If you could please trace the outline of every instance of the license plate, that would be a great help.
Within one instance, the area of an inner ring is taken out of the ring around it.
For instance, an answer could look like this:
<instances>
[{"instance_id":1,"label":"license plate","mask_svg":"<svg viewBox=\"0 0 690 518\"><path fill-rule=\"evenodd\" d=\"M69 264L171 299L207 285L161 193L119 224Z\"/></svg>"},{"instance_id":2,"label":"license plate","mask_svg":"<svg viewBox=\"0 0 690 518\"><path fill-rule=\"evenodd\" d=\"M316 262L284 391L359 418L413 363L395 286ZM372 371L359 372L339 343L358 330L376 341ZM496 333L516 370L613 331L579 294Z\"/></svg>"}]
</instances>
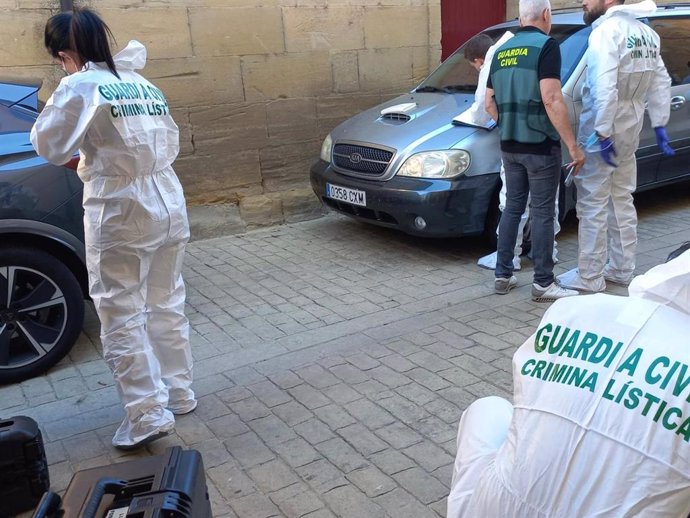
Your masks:
<instances>
[{"instance_id":1,"label":"license plate","mask_svg":"<svg viewBox=\"0 0 690 518\"><path fill-rule=\"evenodd\" d=\"M366 207L366 193L363 191L326 183L326 196L333 199L356 205Z\"/></svg>"}]
</instances>

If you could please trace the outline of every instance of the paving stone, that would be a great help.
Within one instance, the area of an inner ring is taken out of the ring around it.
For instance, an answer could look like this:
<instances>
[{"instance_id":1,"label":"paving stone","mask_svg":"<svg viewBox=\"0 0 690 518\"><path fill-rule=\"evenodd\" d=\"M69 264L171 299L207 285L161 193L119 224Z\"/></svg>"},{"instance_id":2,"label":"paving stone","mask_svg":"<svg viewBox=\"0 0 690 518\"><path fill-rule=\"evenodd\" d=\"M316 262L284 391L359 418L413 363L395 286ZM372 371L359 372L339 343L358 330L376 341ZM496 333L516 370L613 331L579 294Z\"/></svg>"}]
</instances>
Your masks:
<instances>
[{"instance_id":1,"label":"paving stone","mask_svg":"<svg viewBox=\"0 0 690 518\"><path fill-rule=\"evenodd\" d=\"M250 432L224 440L224 444L229 453L245 468L254 466L272 460L275 456L271 451L255 434Z\"/></svg>"},{"instance_id":2,"label":"paving stone","mask_svg":"<svg viewBox=\"0 0 690 518\"><path fill-rule=\"evenodd\" d=\"M333 374L347 384L355 384L367 381L370 377L365 372L353 365L348 364L332 366L330 370Z\"/></svg>"},{"instance_id":3,"label":"paving stone","mask_svg":"<svg viewBox=\"0 0 690 518\"><path fill-rule=\"evenodd\" d=\"M375 431L376 435L377 435L384 440L394 448L400 450L422 441L423 437L414 430L406 425L398 421L396 421L391 424L383 427Z\"/></svg>"},{"instance_id":4,"label":"paving stone","mask_svg":"<svg viewBox=\"0 0 690 518\"><path fill-rule=\"evenodd\" d=\"M387 425L396 421L396 418L388 412L376 404L366 399L361 399L344 405L347 412L370 429L375 429Z\"/></svg>"},{"instance_id":5,"label":"paving stone","mask_svg":"<svg viewBox=\"0 0 690 518\"><path fill-rule=\"evenodd\" d=\"M340 380L327 370L321 366L316 364L313 364L294 371L296 375L317 389L322 389L340 383Z\"/></svg>"},{"instance_id":6,"label":"paving stone","mask_svg":"<svg viewBox=\"0 0 690 518\"><path fill-rule=\"evenodd\" d=\"M277 491L293 484L299 482L299 478L294 474L286 464L281 461L276 459L251 468L247 471L249 475L260 489L265 493Z\"/></svg>"},{"instance_id":7,"label":"paving stone","mask_svg":"<svg viewBox=\"0 0 690 518\"><path fill-rule=\"evenodd\" d=\"M312 487L317 493L322 494L334 488L347 485L347 481L344 477L343 473L326 459L321 459L314 462L296 469L296 471L302 479Z\"/></svg>"},{"instance_id":8,"label":"paving stone","mask_svg":"<svg viewBox=\"0 0 690 518\"><path fill-rule=\"evenodd\" d=\"M293 397L308 409L313 410L317 408L325 406L331 403L329 399L324 396L321 392L306 384L302 384L288 390L291 396Z\"/></svg>"},{"instance_id":9,"label":"paving stone","mask_svg":"<svg viewBox=\"0 0 690 518\"><path fill-rule=\"evenodd\" d=\"M361 399L363 395L343 383L338 384L322 389L324 394L337 404L342 405Z\"/></svg>"},{"instance_id":10,"label":"paving stone","mask_svg":"<svg viewBox=\"0 0 690 518\"><path fill-rule=\"evenodd\" d=\"M272 412L284 422L288 425L292 427L307 420L312 418L314 415L301 404L295 401L290 402L272 408Z\"/></svg>"},{"instance_id":11,"label":"paving stone","mask_svg":"<svg viewBox=\"0 0 690 518\"><path fill-rule=\"evenodd\" d=\"M269 498L259 493L255 493L235 499L229 501L233 509L239 517L266 518L276 517L281 515L280 510L271 502Z\"/></svg>"},{"instance_id":12,"label":"paving stone","mask_svg":"<svg viewBox=\"0 0 690 518\"><path fill-rule=\"evenodd\" d=\"M291 371L281 371L268 376L270 380L278 386L283 389L288 389L294 387L303 383L303 380Z\"/></svg>"},{"instance_id":13,"label":"paving stone","mask_svg":"<svg viewBox=\"0 0 690 518\"><path fill-rule=\"evenodd\" d=\"M263 404L270 408L291 401L291 397L287 394L276 385L269 381L264 381L262 382L247 386L247 389L253 393Z\"/></svg>"},{"instance_id":14,"label":"paving stone","mask_svg":"<svg viewBox=\"0 0 690 518\"><path fill-rule=\"evenodd\" d=\"M348 474L346 478L358 487L361 491L365 493L367 497L372 498L382 495L398 487L394 480L387 476L377 468L373 466L370 466L353 471Z\"/></svg>"},{"instance_id":15,"label":"paving stone","mask_svg":"<svg viewBox=\"0 0 690 518\"><path fill-rule=\"evenodd\" d=\"M293 427L294 431L302 437L308 442L313 445L315 445L335 437L334 433L324 423L317 419L313 418L303 422Z\"/></svg>"},{"instance_id":16,"label":"paving stone","mask_svg":"<svg viewBox=\"0 0 690 518\"><path fill-rule=\"evenodd\" d=\"M333 464L339 468L342 472L346 474L353 470L369 465L365 458L357 452L341 438L334 438L327 441L315 445L316 449Z\"/></svg>"},{"instance_id":17,"label":"paving stone","mask_svg":"<svg viewBox=\"0 0 690 518\"><path fill-rule=\"evenodd\" d=\"M367 458L372 454L387 449L388 445L377 437L361 424L357 423L340 429L336 432L359 452Z\"/></svg>"},{"instance_id":18,"label":"paving stone","mask_svg":"<svg viewBox=\"0 0 690 518\"><path fill-rule=\"evenodd\" d=\"M303 466L321 458L320 453L315 450L309 443L300 437L273 445L275 452L283 458L287 464L294 468Z\"/></svg>"},{"instance_id":19,"label":"paving stone","mask_svg":"<svg viewBox=\"0 0 690 518\"><path fill-rule=\"evenodd\" d=\"M438 500L447 495L448 489L435 478L420 468L414 467L391 476L406 490L424 504L429 504Z\"/></svg>"},{"instance_id":20,"label":"paving stone","mask_svg":"<svg viewBox=\"0 0 690 518\"><path fill-rule=\"evenodd\" d=\"M278 444L288 441L297 437L293 430L277 417L271 415L264 418L260 418L249 422L248 425L267 445L274 447Z\"/></svg>"},{"instance_id":21,"label":"paving stone","mask_svg":"<svg viewBox=\"0 0 690 518\"><path fill-rule=\"evenodd\" d=\"M198 405L195 411L195 414L204 421L208 421L231 413L230 409L214 394L210 394L202 397L198 397Z\"/></svg>"},{"instance_id":22,"label":"paving stone","mask_svg":"<svg viewBox=\"0 0 690 518\"><path fill-rule=\"evenodd\" d=\"M371 456L370 460L386 474L390 475L415 467L415 463L408 457L407 457L395 449L389 449L382 452L376 453Z\"/></svg>"},{"instance_id":23,"label":"paving stone","mask_svg":"<svg viewBox=\"0 0 690 518\"><path fill-rule=\"evenodd\" d=\"M257 491L256 485L234 461L229 461L220 465L211 467L207 469L207 475L224 498L228 500L239 498L246 495L254 493Z\"/></svg>"},{"instance_id":24,"label":"paving stone","mask_svg":"<svg viewBox=\"0 0 690 518\"><path fill-rule=\"evenodd\" d=\"M425 518L437 518L437 514L427 506L424 505L408 492L403 489L398 488L392 491L375 498L375 502L385 510L388 516L394 517Z\"/></svg>"},{"instance_id":25,"label":"paving stone","mask_svg":"<svg viewBox=\"0 0 690 518\"><path fill-rule=\"evenodd\" d=\"M271 413L270 409L255 397L252 397L228 404L229 408L235 413L239 415L243 422L247 422L252 420L269 416Z\"/></svg>"},{"instance_id":26,"label":"paving stone","mask_svg":"<svg viewBox=\"0 0 690 518\"><path fill-rule=\"evenodd\" d=\"M331 430L337 430L341 428L356 423L355 419L347 412L338 406L332 404L327 406L315 409L314 412L316 416L328 426Z\"/></svg>"},{"instance_id":27,"label":"paving stone","mask_svg":"<svg viewBox=\"0 0 690 518\"><path fill-rule=\"evenodd\" d=\"M395 353L384 357L380 358L381 363L391 368L398 372L406 372L418 366L400 354Z\"/></svg>"},{"instance_id":28,"label":"paving stone","mask_svg":"<svg viewBox=\"0 0 690 518\"><path fill-rule=\"evenodd\" d=\"M380 364L380 362L368 355L363 353L361 353L346 357L347 361L359 369L365 371L374 368Z\"/></svg>"},{"instance_id":29,"label":"paving stone","mask_svg":"<svg viewBox=\"0 0 690 518\"><path fill-rule=\"evenodd\" d=\"M314 511L324 510L324 504L315 492L314 492L304 483L299 482L284 488L271 494L270 498L280 509L283 514L288 518L298 518L306 515L311 516Z\"/></svg>"},{"instance_id":30,"label":"paving stone","mask_svg":"<svg viewBox=\"0 0 690 518\"><path fill-rule=\"evenodd\" d=\"M383 509L368 498L365 494L351 486L336 487L322 496L337 516L344 518L357 518L385 516Z\"/></svg>"},{"instance_id":31,"label":"paving stone","mask_svg":"<svg viewBox=\"0 0 690 518\"><path fill-rule=\"evenodd\" d=\"M243 434L249 431L248 425L247 427L237 414L229 414L205 422L216 438L223 439Z\"/></svg>"},{"instance_id":32,"label":"paving stone","mask_svg":"<svg viewBox=\"0 0 690 518\"><path fill-rule=\"evenodd\" d=\"M407 372L406 375L421 385L432 391L436 391L450 386L450 383L446 380L430 371L422 368L416 368Z\"/></svg>"},{"instance_id":33,"label":"paving stone","mask_svg":"<svg viewBox=\"0 0 690 518\"><path fill-rule=\"evenodd\" d=\"M415 444L403 450L404 454L409 457L428 472L432 472L443 466L454 463L454 458L449 455L443 450L426 439L425 441Z\"/></svg>"},{"instance_id":34,"label":"paving stone","mask_svg":"<svg viewBox=\"0 0 690 518\"><path fill-rule=\"evenodd\" d=\"M367 372L376 380L390 388L398 387L409 383L409 379L408 377L393 370L383 365L380 366L368 371Z\"/></svg>"}]
</instances>

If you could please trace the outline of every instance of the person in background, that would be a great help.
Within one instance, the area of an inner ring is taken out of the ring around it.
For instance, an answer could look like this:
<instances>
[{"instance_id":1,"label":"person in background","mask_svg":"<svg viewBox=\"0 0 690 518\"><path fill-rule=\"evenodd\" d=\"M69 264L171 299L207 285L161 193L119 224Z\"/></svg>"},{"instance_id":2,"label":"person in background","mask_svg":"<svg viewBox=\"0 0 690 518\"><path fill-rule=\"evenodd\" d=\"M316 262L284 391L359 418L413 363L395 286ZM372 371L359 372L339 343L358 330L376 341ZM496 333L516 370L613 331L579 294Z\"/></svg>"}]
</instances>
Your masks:
<instances>
[{"instance_id":1,"label":"person in background","mask_svg":"<svg viewBox=\"0 0 690 518\"><path fill-rule=\"evenodd\" d=\"M460 117L461 121L480 126L486 125L491 119L485 108L486 87L490 68L490 64L497 48L510 39L514 34L507 30L495 44L488 35L481 33L475 36L468 41L463 51L464 57L479 74L478 82L474 102ZM514 270L521 270L522 245L524 236L524 230L529 218L529 196L528 194L527 207L520 218L513 259ZM478 259L478 265L487 269L496 270L497 252L495 251ZM500 174L501 182L501 188L499 194L499 211L503 213L506 203L506 193L505 170L501 164ZM554 221L554 236L561 230L558 220L558 211L556 205L556 215ZM554 238L553 260L557 263L557 246ZM483 66L488 62L489 66Z\"/></svg>"},{"instance_id":2,"label":"person in background","mask_svg":"<svg viewBox=\"0 0 690 518\"><path fill-rule=\"evenodd\" d=\"M447 518L504 517L509 518L568 517L647 517L686 518L690 512L690 392L687 345L690 328L690 242L669 255L669 261L632 280L628 297L597 294L566 298L551 305L535 332L513 356L514 404L500 397L483 398L473 402L461 416L457 439L457 453L447 505Z\"/></svg>"},{"instance_id":3,"label":"person in background","mask_svg":"<svg viewBox=\"0 0 690 518\"><path fill-rule=\"evenodd\" d=\"M181 273L185 247L190 235L183 190L172 166L179 150L179 134L163 92L136 72L146 64L146 50L139 42L131 41L124 50L112 57L108 39L109 29L95 13L85 8L51 16L45 27L45 46L68 75L60 83L36 121L31 133L31 141L38 154L55 164L65 164L80 150L78 174L83 182L84 225L89 291L101 323L101 338L105 359L112 371L126 415L111 441L115 447L126 450L134 449L171 432L175 421L173 414L184 414L193 411L197 404L192 388L192 359L189 338L189 325L184 313L185 289Z\"/></svg>"},{"instance_id":4,"label":"person in background","mask_svg":"<svg viewBox=\"0 0 690 518\"><path fill-rule=\"evenodd\" d=\"M588 157L582 172L574 179L577 192L578 240L579 246L578 267L558 276L562 286L584 291L597 292L605 290L607 281L627 286L633 277L637 239L637 216L632 196L637 180L637 165L635 156L644 119L645 107L656 133L658 146L665 155L674 155L664 126L669 121L671 80L661 57L659 36L649 25L637 19L654 13L657 6L650 0L624 6L622 0L583 0L584 22L593 27L589 39L586 57L587 69L584 87L578 139L587 149Z\"/></svg>"},{"instance_id":5,"label":"person in background","mask_svg":"<svg viewBox=\"0 0 690 518\"><path fill-rule=\"evenodd\" d=\"M492 61L485 102L486 110L499 125L507 192L506 207L501 218L498 237L498 255L495 273L494 293L505 294L517 285L513 261L519 221L527 205L527 196L531 195L532 224L531 228L532 254L534 262L533 301L546 302L578 294L572 290L566 290L556 283L553 274L553 242L556 195L560 179L562 159L560 139L564 138L577 173L584 161L584 153L575 140L562 94L560 78L561 58L558 43L547 35L551 28L551 8L548 0L521 0L519 4L521 29L497 50Z\"/></svg>"}]
</instances>

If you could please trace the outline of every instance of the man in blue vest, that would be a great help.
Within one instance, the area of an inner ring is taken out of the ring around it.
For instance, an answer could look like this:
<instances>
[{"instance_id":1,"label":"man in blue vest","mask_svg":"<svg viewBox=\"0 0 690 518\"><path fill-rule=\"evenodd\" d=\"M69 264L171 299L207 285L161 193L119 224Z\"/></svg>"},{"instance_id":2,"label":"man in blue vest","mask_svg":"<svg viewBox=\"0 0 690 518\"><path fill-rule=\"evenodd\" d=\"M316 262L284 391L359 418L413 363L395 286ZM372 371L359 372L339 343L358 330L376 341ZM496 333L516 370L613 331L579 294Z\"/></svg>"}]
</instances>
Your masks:
<instances>
[{"instance_id":1,"label":"man in blue vest","mask_svg":"<svg viewBox=\"0 0 690 518\"><path fill-rule=\"evenodd\" d=\"M575 140L562 94L560 76L561 58L558 43L547 35L551 28L551 8L549 0L520 0L519 6L521 27L514 36L496 51L492 60L486 95L486 110L499 125L503 163L506 173L507 201L500 223L498 243L498 256L495 273L495 293L505 294L518 284L514 274L513 255L520 218L526 207L527 197L531 192L532 226L532 254L534 263L533 300L546 303L567 296L577 295L576 291L562 288L554 279L553 242L556 194L559 182L562 159L560 139L566 144L577 173L584 162L584 153Z\"/></svg>"}]
</instances>

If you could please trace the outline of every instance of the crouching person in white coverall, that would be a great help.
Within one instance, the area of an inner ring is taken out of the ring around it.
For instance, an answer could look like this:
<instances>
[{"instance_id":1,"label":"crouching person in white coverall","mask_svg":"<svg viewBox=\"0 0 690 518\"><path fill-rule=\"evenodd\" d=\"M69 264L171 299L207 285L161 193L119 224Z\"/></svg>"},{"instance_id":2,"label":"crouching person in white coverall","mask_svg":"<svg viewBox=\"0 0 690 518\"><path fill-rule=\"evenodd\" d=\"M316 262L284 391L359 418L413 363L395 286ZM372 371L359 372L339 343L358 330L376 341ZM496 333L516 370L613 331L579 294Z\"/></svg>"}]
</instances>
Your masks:
<instances>
[{"instance_id":1,"label":"crouching person in white coverall","mask_svg":"<svg viewBox=\"0 0 690 518\"><path fill-rule=\"evenodd\" d=\"M464 57L479 74L473 105L453 120L464 123L484 127L488 126L492 120L485 108L486 89L490 66L485 66L486 63L490 64L497 49L515 35L507 30L496 43L487 35L482 33L475 36L467 42L464 51ZM519 223L513 263L515 270L521 270L521 259L524 230L529 218L529 194L528 196L527 207L522 215ZM495 251L478 259L478 266L492 270L496 268L497 252ZM502 185L499 195L499 209L502 214L506 204L506 192L505 171L501 163L500 176ZM558 204L556 204L556 215L554 221L554 236L561 230L558 219ZM553 254L554 262L557 262L557 252L555 240Z\"/></svg>"},{"instance_id":2,"label":"crouching person in white coverall","mask_svg":"<svg viewBox=\"0 0 690 518\"><path fill-rule=\"evenodd\" d=\"M661 151L665 154L673 154L664 126L669 121L671 80L661 57L659 36L651 27L635 18L653 13L657 6L650 0L628 5L618 0L583 0L584 21L593 27L588 43L586 79L582 94L582 109L578 139L588 152L584 167L576 177L579 252L578 267L557 277L562 286L592 292L604 291L607 281L627 286L633 277L637 239L637 217L632 196L637 180L637 166L635 156L644 119L645 105Z\"/></svg>"},{"instance_id":3,"label":"crouching person in white coverall","mask_svg":"<svg viewBox=\"0 0 690 518\"><path fill-rule=\"evenodd\" d=\"M114 435L113 444L120 449L133 449L170 432L174 426L174 415L193 411L197 403L192 390L192 360L189 341L189 325L184 313L185 289L181 274L185 245L190 237L183 190L171 166L179 151L179 132L169 113L169 106L162 92L135 71L145 66L146 50L139 42L131 41L125 49L113 57L108 44L109 30L96 14L87 9L53 15L45 26L45 45L53 57L59 60L67 74L49 100L32 129L31 140L38 153L54 164L65 164L80 150L78 173L85 186L83 195L85 240L90 294L101 322L101 336L105 359L114 375L126 416Z\"/></svg>"},{"instance_id":4,"label":"crouching person in white coverall","mask_svg":"<svg viewBox=\"0 0 690 518\"><path fill-rule=\"evenodd\" d=\"M529 518L648 517L687 518L690 508L690 357L687 344L690 331L690 242L680 256L632 280L629 298L600 294L560 299L547 310L535 334L524 343L513 357L514 404L497 397L483 398L470 405L459 422L458 449L448 502L448 518Z\"/></svg>"}]
</instances>

